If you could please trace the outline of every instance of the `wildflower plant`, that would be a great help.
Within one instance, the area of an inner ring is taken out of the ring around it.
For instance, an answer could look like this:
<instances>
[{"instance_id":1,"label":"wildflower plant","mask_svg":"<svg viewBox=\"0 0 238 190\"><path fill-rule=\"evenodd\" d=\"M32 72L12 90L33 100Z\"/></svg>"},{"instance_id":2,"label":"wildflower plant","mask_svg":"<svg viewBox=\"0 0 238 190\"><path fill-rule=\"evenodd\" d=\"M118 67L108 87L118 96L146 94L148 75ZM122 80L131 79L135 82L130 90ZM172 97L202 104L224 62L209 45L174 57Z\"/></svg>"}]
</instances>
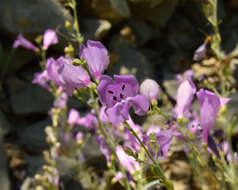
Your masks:
<instances>
[{"instance_id":1,"label":"wildflower plant","mask_svg":"<svg viewBox=\"0 0 238 190\"><path fill-rule=\"evenodd\" d=\"M135 76L131 75L119 75L109 76L104 74L110 63L108 50L100 41L88 40L85 44L80 32L77 19L76 0L67 0L68 6L73 9L74 17L73 27L67 20L66 28L73 39L77 41L81 51L76 52L71 43L65 49L65 54L57 58L47 57L47 51L51 46L58 43L57 33L51 29L46 30L42 38L38 38L36 45L25 39L21 33L14 43L14 47L23 47L38 53L42 59L41 63L42 71L35 74L32 83L37 84L51 92L55 99L52 108L49 113L53 123L45 129L47 136L46 140L49 145L49 150L44 152L44 156L47 163L43 168L43 173L35 175L36 188L55 190L63 188L58 162L59 157L65 156L76 159L78 166L74 169L78 172L75 177L79 182L83 178L87 180L89 189L95 189L99 186L103 189L110 185L119 182L125 190L137 189L147 189L153 185L162 186L169 190L175 190L173 182L165 173L163 169L163 162L168 156L173 139L184 145L184 149L198 181L202 189L204 184L209 185L208 173L214 183L212 187L221 187L225 189L235 188L238 184L237 175L238 158L237 154L231 147L231 137L236 121L224 129L224 135L222 139L216 138L214 127L218 120L226 124L225 109L229 99L224 98L210 90L197 88L193 79L193 73L190 69L183 76L179 74L177 93L175 98L176 104L171 112L164 112L158 105L157 99L160 89L156 81L148 79L139 84ZM101 183L96 173L91 171L85 162L83 150L86 140L91 134L95 135L100 150L105 157L110 180L106 179ZM139 116L152 115L160 115L167 121L166 128L161 128L159 122L145 130L132 119L134 114ZM68 107L68 99L72 96L88 104L88 112L85 114L76 109ZM195 60L199 61L205 55L204 50L207 44L203 44L196 52ZM194 111L190 106L196 101L200 106L199 112ZM213 169L208 162L211 157L213 164ZM146 173L150 173L152 177L148 178ZM202 175L204 170L206 174Z\"/></svg>"}]
</instances>

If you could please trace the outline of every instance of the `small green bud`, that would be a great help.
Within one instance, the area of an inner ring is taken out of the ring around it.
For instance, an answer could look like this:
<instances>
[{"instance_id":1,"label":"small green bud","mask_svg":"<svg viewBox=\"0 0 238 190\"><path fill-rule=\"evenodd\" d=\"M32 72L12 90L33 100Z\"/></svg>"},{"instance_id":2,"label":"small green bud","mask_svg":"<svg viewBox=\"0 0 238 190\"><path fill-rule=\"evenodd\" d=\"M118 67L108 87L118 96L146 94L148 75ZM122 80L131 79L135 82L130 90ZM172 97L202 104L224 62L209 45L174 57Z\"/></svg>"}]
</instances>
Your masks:
<instances>
[{"instance_id":1,"label":"small green bud","mask_svg":"<svg viewBox=\"0 0 238 190\"><path fill-rule=\"evenodd\" d=\"M42 35L38 35L35 39L35 42L39 45L41 45L43 40L43 36Z\"/></svg>"},{"instance_id":2,"label":"small green bud","mask_svg":"<svg viewBox=\"0 0 238 190\"><path fill-rule=\"evenodd\" d=\"M64 50L66 57L74 57L74 47L70 44L64 48Z\"/></svg>"}]
</instances>

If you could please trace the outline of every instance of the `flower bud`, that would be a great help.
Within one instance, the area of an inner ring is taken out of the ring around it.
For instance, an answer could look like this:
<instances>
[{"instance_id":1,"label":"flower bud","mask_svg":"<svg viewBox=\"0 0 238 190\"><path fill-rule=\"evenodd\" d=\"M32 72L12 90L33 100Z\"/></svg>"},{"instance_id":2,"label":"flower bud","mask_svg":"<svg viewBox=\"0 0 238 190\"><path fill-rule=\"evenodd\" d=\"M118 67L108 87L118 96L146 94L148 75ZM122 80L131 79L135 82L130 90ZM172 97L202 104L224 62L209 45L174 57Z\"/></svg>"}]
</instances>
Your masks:
<instances>
[{"instance_id":1,"label":"flower bud","mask_svg":"<svg viewBox=\"0 0 238 190\"><path fill-rule=\"evenodd\" d=\"M153 102L157 101L157 99L159 91L159 85L156 83L157 82L151 79L147 79L145 80L144 80L140 86L140 93L145 95L151 102Z\"/></svg>"}]
</instances>

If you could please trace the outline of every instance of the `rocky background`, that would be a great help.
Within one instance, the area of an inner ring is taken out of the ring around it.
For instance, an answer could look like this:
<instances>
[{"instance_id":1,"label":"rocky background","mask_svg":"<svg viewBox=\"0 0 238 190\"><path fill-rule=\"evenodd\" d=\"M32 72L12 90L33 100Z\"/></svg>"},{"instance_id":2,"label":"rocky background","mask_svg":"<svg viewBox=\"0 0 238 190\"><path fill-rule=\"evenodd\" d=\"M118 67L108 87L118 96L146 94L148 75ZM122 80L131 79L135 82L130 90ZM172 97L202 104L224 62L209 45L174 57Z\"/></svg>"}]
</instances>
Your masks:
<instances>
[{"instance_id":1,"label":"rocky background","mask_svg":"<svg viewBox=\"0 0 238 190\"><path fill-rule=\"evenodd\" d=\"M176 74L182 73L191 67L195 72L195 77L201 74L212 75L216 72L214 68L216 60L209 56L201 63L195 63L192 59L194 51L204 40L211 31L210 26L202 13L200 0L78 0L78 8L80 28L82 34L88 39L101 40L109 50L111 58L111 62L107 73L134 74L140 82L146 78L153 78L160 84L163 94L160 98L161 106L170 107L174 104L173 98L176 91ZM41 152L47 148L44 130L45 126L51 122L47 114L52 105L53 97L44 89L31 83L34 73L40 70L39 59L33 52L20 48L13 52L12 45L18 33L22 32L27 39L32 40L38 35L43 33L47 28L56 29L60 39L60 43L50 48L48 56L58 56L63 53L63 47L69 43L64 26L66 20L72 20L71 13L62 0L1 0L0 7L0 125L0 190L31 190L32 177L40 170L44 160ZM238 61L238 0L219 0L219 17L222 22L220 26L222 38L222 48L225 54L234 56L233 62L235 74ZM170 171L174 176L178 190L190 189L187 185L191 180L191 168L182 158L176 160L171 167ZM63 162L62 175L67 190L80 190L82 186L70 178L72 169L75 164L74 160L62 158L59 162ZM93 138L88 144L87 152L85 152L88 163L94 165L103 164L103 158L97 147L97 144ZM237 112L238 96L235 95L229 109L233 112ZM85 105L72 99L70 105L85 111ZM147 119L147 125L152 121L162 119L154 117ZM71 184L69 189L66 185Z\"/></svg>"}]
</instances>

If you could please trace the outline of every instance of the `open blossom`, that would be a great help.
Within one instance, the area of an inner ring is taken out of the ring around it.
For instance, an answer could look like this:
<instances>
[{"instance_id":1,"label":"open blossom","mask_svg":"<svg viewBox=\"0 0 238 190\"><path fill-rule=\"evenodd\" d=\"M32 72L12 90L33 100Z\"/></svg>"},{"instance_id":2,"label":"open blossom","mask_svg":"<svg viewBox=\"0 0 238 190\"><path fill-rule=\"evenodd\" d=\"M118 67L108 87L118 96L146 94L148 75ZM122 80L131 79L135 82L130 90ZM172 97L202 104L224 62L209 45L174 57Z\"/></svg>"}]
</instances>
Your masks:
<instances>
[{"instance_id":1,"label":"open blossom","mask_svg":"<svg viewBox=\"0 0 238 190\"><path fill-rule=\"evenodd\" d=\"M148 99L152 101L157 99L157 98L159 91L159 85L156 83L157 82L151 79L147 79L145 80L144 80L140 86L140 93L146 95Z\"/></svg>"},{"instance_id":2,"label":"open blossom","mask_svg":"<svg viewBox=\"0 0 238 190\"><path fill-rule=\"evenodd\" d=\"M197 96L200 106L200 120L201 126L203 130L203 142L207 143L208 139L208 134L210 130L214 125L215 124L217 115L220 108L223 105L229 101L228 99L219 98L216 94L210 91L202 89L201 89L197 92Z\"/></svg>"},{"instance_id":3,"label":"open blossom","mask_svg":"<svg viewBox=\"0 0 238 190\"><path fill-rule=\"evenodd\" d=\"M149 107L149 102L146 96L141 94L142 95L137 95L137 94L139 87L138 83L135 77L131 75L122 76L118 75L114 75L114 80L110 77L105 75L103 76L102 76L99 84L97 88L99 96L100 101L105 107L106 105L106 114L107 114L110 121L114 124L118 124L123 122L124 121L129 119L129 110L131 106L133 107L136 114L139 115L145 115Z\"/></svg>"},{"instance_id":4,"label":"open blossom","mask_svg":"<svg viewBox=\"0 0 238 190\"><path fill-rule=\"evenodd\" d=\"M104 46L101 42L89 40L87 42L87 47L84 45L83 44L80 50L79 56L85 59L87 63L90 73L94 76L96 80L99 80L101 76L109 64L109 58L107 49Z\"/></svg>"},{"instance_id":5,"label":"open blossom","mask_svg":"<svg viewBox=\"0 0 238 190\"><path fill-rule=\"evenodd\" d=\"M17 38L14 42L13 47L16 48L20 46L24 47L25 48L30 50L37 51L38 49L36 46L29 41L24 38L22 34L18 34Z\"/></svg>"},{"instance_id":6,"label":"open blossom","mask_svg":"<svg viewBox=\"0 0 238 190\"><path fill-rule=\"evenodd\" d=\"M72 95L73 92L75 88L81 88L86 87L92 83L88 74L82 66L74 66L72 63L72 59L69 59L64 57L60 57L56 60L55 61L52 57L47 60L46 69L51 80L57 84L57 85L61 86L68 95Z\"/></svg>"},{"instance_id":7,"label":"open blossom","mask_svg":"<svg viewBox=\"0 0 238 190\"><path fill-rule=\"evenodd\" d=\"M116 154L118 158L121 165L124 166L127 171L131 174L132 174L136 171L140 169L140 165L139 164L135 159L135 158L126 154L122 147L118 145L117 147L116 145Z\"/></svg>"},{"instance_id":8,"label":"open blossom","mask_svg":"<svg viewBox=\"0 0 238 190\"><path fill-rule=\"evenodd\" d=\"M207 42L205 42L197 48L194 54L193 59L194 61L198 61L202 60L202 58L206 55L207 51Z\"/></svg>"},{"instance_id":9,"label":"open blossom","mask_svg":"<svg viewBox=\"0 0 238 190\"><path fill-rule=\"evenodd\" d=\"M50 90L51 87L50 86L48 83L50 79L49 75L48 77L48 73L45 69L45 71L36 73L34 74L34 78L32 82L34 84L38 84L43 87L49 90Z\"/></svg>"},{"instance_id":10,"label":"open blossom","mask_svg":"<svg viewBox=\"0 0 238 190\"><path fill-rule=\"evenodd\" d=\"M48 49L48 48L50 45L58 43L58 39L55 31L56 30L48 29L44 32L43 43L43 47L44 49Z\"/></svg>"},{"instance_id":11,"label":"open blossom","mask_svg":"<svg viewBox=\"0 0 238 190\"><path fill-rule=\"evenodd\" d=\"M184 117L184 113L188 110L192 102L194 95L196 92L196 88L194 84L191 80L184 80L179 86L177 91L176 100L176 105L174 110L176 114L177 117L180 118Z\"/></svg>"}]
</instances>

